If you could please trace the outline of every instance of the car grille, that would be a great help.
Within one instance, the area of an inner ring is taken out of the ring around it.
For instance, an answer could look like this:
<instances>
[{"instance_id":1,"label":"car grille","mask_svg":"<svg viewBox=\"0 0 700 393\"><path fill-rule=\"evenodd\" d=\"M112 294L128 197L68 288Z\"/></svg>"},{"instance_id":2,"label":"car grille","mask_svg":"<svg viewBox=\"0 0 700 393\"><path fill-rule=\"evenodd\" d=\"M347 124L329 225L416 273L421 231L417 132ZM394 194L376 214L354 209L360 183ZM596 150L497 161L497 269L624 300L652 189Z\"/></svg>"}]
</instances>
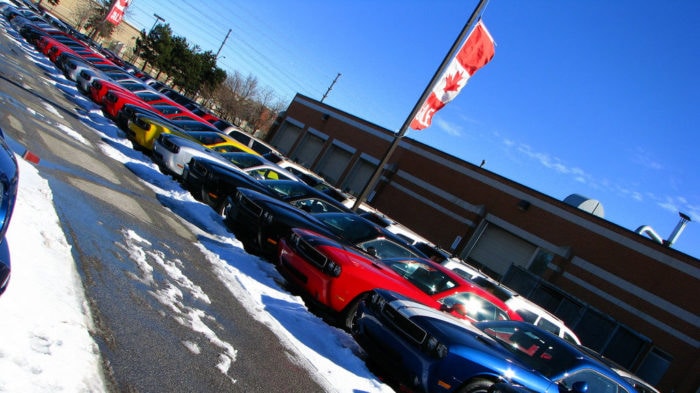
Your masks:
<instances>
[{"instance_id":1,"label":"car grille","mask_svg":"<svg viewBox=\"0 0 700 393\"><path fill-rule=\"evenodd\" d=\"M193 161L190 162L190 171L193 173L198 175L198 176L202 177L206 176L208 172L209 172L207 167L200 162L198 161L191 162Z\"/></svg>"},{"instance_id":2,"label":"car grille","mask_svg":"<svg viewBox=\"0 0 700 393\"><path fill-rule=\"evenodd\" d=\"M164 148L173 153L178 153L179 151L179 146L175 144L168 138L163 134L162 134L158 136L158 141Z\"/></svg>"},{"instance_id":3,"label":"car grille","mask_svg":"<svg viewBox=\"0 0 700 393\"><path fill-rule=\"evenodd\" d=\"M250 214L255 217L260 217L262 213L263 209L249 198L245 196L241 195L239 199L239 203L242 211L243 209Z\"/></svg>"},{"instance_id":4,"label":"car grille","mask_svg":"<svg viewBox=\"0 0 700 393\"><path fill-rule=\"evenodd\" d=\"M290 238L290 242L296 252L300 255L309 263L315 266L321 270L323 270L328 263L328 258L321 253L310 244L295 233L293 233Z\"/></svg>"},{"instance_id":5,"label":"car grille","mask_svg":"<svg viewBox=\"0 0 700 393\"><path fill-rule=\"evenodd\" d=\"M402 315L394 308L390 306L385 306L382 310L382 314L388 323L405 336L419 344L423 343L427 336L427 332Z\"/></svg>"}]
</instances>

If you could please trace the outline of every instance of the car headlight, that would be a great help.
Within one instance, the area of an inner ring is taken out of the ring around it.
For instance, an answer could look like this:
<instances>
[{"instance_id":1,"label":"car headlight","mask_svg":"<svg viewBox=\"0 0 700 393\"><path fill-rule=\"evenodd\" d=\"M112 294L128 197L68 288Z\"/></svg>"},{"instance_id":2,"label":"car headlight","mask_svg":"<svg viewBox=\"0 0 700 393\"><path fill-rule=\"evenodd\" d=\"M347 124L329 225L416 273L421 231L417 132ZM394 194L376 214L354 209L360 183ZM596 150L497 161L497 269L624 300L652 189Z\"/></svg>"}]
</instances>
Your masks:
<instances>
[{"instance_id":1,"label":"car headlight","mask_svg":"<svg viewBox=\"0 0 700 393\"><path fill-rule=\"evenodd\" d=\"M274 220L274 214L270 212L266 211L262 213L262 220L263 224L268 225L270 225Z\"/></svg>"},{"instance_id":2,"label":"car headlight","mask_svg":"<svg viewBox=\"0 0 700 393\"><path fill-rule=\"evenodd\" d=\"M371 296L369 298L368 304L374 309L380 311L383 309L386 304L386 299L377 293L376 292L372 292Z\"/></svg>"},{"instance_id":3,"label":"car headlight","mask_svg":"<svg viewBox=\"0 0 700 393\"><path fill-rule=\"evenodd\" d=\"M342 272L342 267L333 261L329 260L324 267L323 270L325 273L333 277L339 277Z\"/></svg>"},{"instance_id":4,"label":"car headlight","mask_svg":"<svg viewBox=\"0 0 700 393\"><path fill-rule=\"evenodd\" d=\"M434 357L439 358L443 358L447 355L448 351L447 347L443 344L436 338L431 335L425 342L425 352Z\"/></svg>"}]
</instances>

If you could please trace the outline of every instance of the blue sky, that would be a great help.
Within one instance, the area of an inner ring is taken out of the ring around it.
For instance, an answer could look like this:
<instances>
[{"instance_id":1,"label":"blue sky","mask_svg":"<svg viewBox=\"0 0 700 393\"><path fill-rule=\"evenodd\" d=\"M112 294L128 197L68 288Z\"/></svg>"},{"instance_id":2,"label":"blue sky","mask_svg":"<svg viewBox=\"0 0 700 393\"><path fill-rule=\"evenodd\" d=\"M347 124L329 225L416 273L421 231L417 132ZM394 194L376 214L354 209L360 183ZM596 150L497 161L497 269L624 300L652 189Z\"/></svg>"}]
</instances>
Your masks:
<instances>
[{"instance_id":1,"label":"blue sky","mask_svg":"<svg viewBox=\"0 0 700 393\"><path fill-rule=\"evenodd\" d=\"M408 136L475 164L486 160L485 168L560 200L575 192L603 203L606 219L632 231L646 224L666 240L679 221L678 211L693 218L672 248L700 258L700 184L697 180L700 112L700 1L672 0L663 4L646 0L533 1L491 0L482 17L497 45L494 59L476 73L457 97L434 116L432 126L422 131L408 131ZM297 92L320 100L337 75L341 74L324 102L393 131L398 131L476 6L477 0L414 1L410 0L307 1L297 2L264 0L240 2L133 0L125 19L140 29L151 29L159 14L178 36L216 54L230 29L231 33L220 52L220 67L256 76L262 86L270 88L287 104Z\"/></svg>"}]
</instances>

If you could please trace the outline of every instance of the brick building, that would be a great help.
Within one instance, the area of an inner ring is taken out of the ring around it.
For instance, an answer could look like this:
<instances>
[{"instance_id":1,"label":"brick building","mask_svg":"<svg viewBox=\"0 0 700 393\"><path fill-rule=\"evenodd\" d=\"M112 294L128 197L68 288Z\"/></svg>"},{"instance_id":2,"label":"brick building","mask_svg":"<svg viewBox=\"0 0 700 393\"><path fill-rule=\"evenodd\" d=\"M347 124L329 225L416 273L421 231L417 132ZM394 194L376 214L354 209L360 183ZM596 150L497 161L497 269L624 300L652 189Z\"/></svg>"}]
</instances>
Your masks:
<instances>
[{"instance_id":1,"label":"brick building","mask_svg":"<svg viewBox=\"0 0 700 393\"><path fill-rule=\"evenodd\" d=\"M372 205L426 238L497 278L560 317L578 334L584 344L606 355L666 392L700 392L700 307L694 296L700 287L700 261L641 234L604 220L601 203L574 194L564 200L558 200L409 138L403 138L367 199ZM322 175L333 184L356 195L360 194L396 135L392 132L308 97L297 95L267 137L268 141L289 157Z\"/></svg>"}]
</instances>

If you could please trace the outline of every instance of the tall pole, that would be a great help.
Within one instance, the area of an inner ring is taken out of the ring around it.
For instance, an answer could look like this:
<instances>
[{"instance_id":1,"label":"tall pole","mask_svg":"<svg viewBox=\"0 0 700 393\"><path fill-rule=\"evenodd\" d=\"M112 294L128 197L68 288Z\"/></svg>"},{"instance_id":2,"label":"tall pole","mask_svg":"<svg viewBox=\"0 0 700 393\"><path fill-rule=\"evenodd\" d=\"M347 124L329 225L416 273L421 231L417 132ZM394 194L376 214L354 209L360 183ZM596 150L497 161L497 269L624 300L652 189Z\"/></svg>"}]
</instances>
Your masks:
<instances>
[{"instance_id":1,"label":"tall pole","mask_svg":"<svg viewBox=\"0 0 700 393\"><path fill-rule=\"evenodd\" d=\"M227 40L228 39L230 34L232 30L230 29L229 29L227 34L220 46L215 56L215 59L218 59L220 53Z\"/></svg>"},{"instance_id":2,"label":"tall pole","mask_svg":"<svg viewBox=\"0 0 700 393\"><path fill-rule=\"evenodd\" d=\"M376 185L384 168L407 131L410 124L438 82L443 73L456 53L459 49L461 43L477 21L479 16L487 4L489 0L480 0L470 17L436 72L427 87L424 91L400 129L395 135L394 139L380 163L361 193L357 198L352 208L353 211L357 211L358 207L365 201L369 193Z\"/></svg>"},{"instance_id":3,"label":"tall pole","mask_svg":"<svg viewBox=\"0 0 700 393\"><path fill-rule=\"evenodd\" d=\"M165 19L164 19L158 15L154 13L153 15L156 19L153 25L149 31L149 33L153 30L160 20L161 21L165 22Z\"/></svg>"},{"instance_id":4,"label":"tall pole","mask_svg":"<svg viewBox=\"0 0 700 393\"><path fill-rule=\"evenodd\" d=\"M320 101L321 102L325 101L324 100L332 89L334 85L337 81L338 79L341 75L341 73L338 73L334 80L332 82L323 96Z\"/></svg>"}]
</instances>

